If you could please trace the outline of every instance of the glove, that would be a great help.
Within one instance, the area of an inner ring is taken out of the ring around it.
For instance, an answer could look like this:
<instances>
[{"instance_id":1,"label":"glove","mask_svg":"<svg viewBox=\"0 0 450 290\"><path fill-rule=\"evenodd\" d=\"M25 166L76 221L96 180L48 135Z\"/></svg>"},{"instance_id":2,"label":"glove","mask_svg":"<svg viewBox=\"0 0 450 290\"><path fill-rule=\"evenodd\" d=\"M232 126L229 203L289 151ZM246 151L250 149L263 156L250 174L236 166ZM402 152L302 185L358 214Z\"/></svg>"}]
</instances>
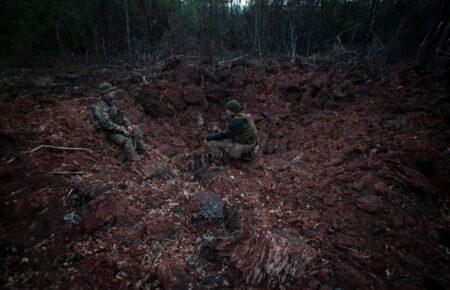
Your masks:
<instances>
[{"instance_id":1,"label":"glove","mask_svg":"<svg viewBox=\"0 0 450 290\"><path fill-rule=\"evenodd\" d=\"M133 129L130 125L126 127L127 132L131 135L132 135L132 134Z\"/></svg>"}]
</instances>

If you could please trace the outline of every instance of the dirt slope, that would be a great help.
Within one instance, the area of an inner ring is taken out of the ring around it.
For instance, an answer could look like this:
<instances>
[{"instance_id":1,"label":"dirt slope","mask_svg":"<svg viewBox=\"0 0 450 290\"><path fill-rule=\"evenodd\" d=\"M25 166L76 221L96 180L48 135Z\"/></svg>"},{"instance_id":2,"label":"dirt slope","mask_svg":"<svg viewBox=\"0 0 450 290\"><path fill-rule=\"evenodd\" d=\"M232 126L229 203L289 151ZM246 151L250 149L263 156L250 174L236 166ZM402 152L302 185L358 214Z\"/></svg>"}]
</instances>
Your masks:
<instances>
[{"instance_id":1,"label":"dirt slope","mask_svg":"<svg viewBox=\"0 0 450 290\"><path fill-rule=\"evenodd\" d=\"M73 288L122 289L163 287L167 289L205 288L256 289L278 288L293 289L444 289L449 286L449 223L448 219L449 157L449 92L439 75L401 74L377 70L373 67L338 69L329 65L289 65L272 63L238 64L222 69L205 64L198 66L176 63L146 77L145 83L134 67L122 66L76 69L59 74L42 71L14 71L3 75L0 109L1 279L4 288ZM206 149L202 139L215 127L224 128L227 120L223 117L224 103L230 97L240 100L248 112L264 115L265 119L258 124L262 146L257 159L249 164L229 160L223 169L211 170L205 165ZM120 150L107 143L89 122L89 107L96 102L96 86L102 80L112 81L120 90L117 101L131 121L141 126L152 149L133 166L123 164ZM44 150L28 151L42 144L86 148L93 151L59 152Z\"/></svg>"}]
</instances>

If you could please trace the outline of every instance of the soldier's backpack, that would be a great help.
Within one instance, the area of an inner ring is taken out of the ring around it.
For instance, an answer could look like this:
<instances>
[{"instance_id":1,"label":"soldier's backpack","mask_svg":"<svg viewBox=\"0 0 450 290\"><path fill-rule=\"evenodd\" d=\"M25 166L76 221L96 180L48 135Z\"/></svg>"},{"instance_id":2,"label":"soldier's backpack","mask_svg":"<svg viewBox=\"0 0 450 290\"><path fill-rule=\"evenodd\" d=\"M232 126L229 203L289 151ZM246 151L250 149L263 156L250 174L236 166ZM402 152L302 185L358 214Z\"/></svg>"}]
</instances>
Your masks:
<instances>
[{"instance_id":1,"label":"soldier's backpack","mask_svg":"<svg viewBox=\"0 0 450 290\"><path fill-rule=\"evenodd\" d=\"M101 129L100 122L100 120L99 115L100 117L99 108L98 110L97 106L92 106L90 112L90 116L91 122L96 129L99 130Z\"/></svg>"},{"instance_id":2,"label":"soldier's backpack","mask_svg":"<svg viewBox=\"0 0 450 290\"><path fill-rule=\"evenodd\" d=\"M258 143L258 136L259 136L257 128L255 122L255 120L259 120L257 116L255 116L245 113L238 113L235 118L243 119L247 120L247 121L256 140Z\"/></svg>"},{"instance_id":3,"label":"soldier's backpack","mask_svg":"<svg viewBox=\"0 0 450 290\"><path fill-rule=\"evenodd\" d=\"M244 113L240 113L235 117L239 118L246 119L250 127L253 134L256 139L256 143L253 152L242 154L244 155L240 157L243 159L248 160L252 160L254 157L258 152L260 148L259 141L259 135L255 122L258 122L262 120L262 118L258 116L254 116L250 114Z\"/></svg>"}]
</instances>

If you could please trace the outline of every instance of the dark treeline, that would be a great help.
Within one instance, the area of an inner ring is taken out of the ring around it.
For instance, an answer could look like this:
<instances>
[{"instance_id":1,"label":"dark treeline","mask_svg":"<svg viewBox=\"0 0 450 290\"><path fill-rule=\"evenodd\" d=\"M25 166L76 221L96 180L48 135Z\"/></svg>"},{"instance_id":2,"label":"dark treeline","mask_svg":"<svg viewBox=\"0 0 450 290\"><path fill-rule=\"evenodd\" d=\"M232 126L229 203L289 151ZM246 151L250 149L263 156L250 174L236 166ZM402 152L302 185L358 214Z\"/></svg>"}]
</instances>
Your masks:
<instances>
[{"instance_id":1,"label":"dark treeline","mask_svg":"<svg viewBox=\"0 0 450 290\"><path fill-rule=\"evenodd\" d=\"M24 58L38 55L49 56L81 55L91 57L127 56L142 60L153 59L175 54L222 56L226 54L250 54L254 56L279 56L291 59L329 51L336 48L353 50L369 58L380 58L394 63L408 57L426 60L440 51L447 59L450 9L448 0L263 0L251 0L247 2L238 0L2 0L0 6L0 26L1 56L9 58Z\"/></svg>"}]
</instances>

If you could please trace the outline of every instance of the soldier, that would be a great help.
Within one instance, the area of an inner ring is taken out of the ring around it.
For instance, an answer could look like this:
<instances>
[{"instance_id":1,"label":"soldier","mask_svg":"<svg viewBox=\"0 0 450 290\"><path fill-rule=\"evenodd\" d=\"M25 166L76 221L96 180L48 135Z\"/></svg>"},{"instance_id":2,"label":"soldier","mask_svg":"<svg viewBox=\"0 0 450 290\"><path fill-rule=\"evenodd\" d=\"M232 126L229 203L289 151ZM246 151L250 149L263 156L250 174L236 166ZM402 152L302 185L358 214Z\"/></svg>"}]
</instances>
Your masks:
<instances>
[{"instance_id":1,"label":"soldier","mask_svg":"<svg viewBox=\"0 0 450 290\"><path fill-rule=\"evenodd\" d=\"M243 112L241 105L237 100L230 100L226 106L226 112L232 119L226 129L220 133L211 134L206 137L206 141L211 151L211 159L214 164L220 165L222 161L224 153L232 159L252 160L256 154L259 148L257 137L258 133L255 123L255 121L261 120Z\"/></svg>"},{"instance_id":2,"label":"soldier","mask_svg":"<svg viewBox=\"0 0 450 290\"><path fill-rule=\"evenodd\" d=\"M135 160L138 154L142 154L146 152L147 149L143 141L143 136L141 130L130 122L123 114L117 105L114 101L116 94L116 89L109 83L104 82L99 85L100 100L96 105L91 108L91 118L95 127L103 132L108 140L122 147L126 156L126 160L131 162Z\"/></svg>"}]
</instances>

